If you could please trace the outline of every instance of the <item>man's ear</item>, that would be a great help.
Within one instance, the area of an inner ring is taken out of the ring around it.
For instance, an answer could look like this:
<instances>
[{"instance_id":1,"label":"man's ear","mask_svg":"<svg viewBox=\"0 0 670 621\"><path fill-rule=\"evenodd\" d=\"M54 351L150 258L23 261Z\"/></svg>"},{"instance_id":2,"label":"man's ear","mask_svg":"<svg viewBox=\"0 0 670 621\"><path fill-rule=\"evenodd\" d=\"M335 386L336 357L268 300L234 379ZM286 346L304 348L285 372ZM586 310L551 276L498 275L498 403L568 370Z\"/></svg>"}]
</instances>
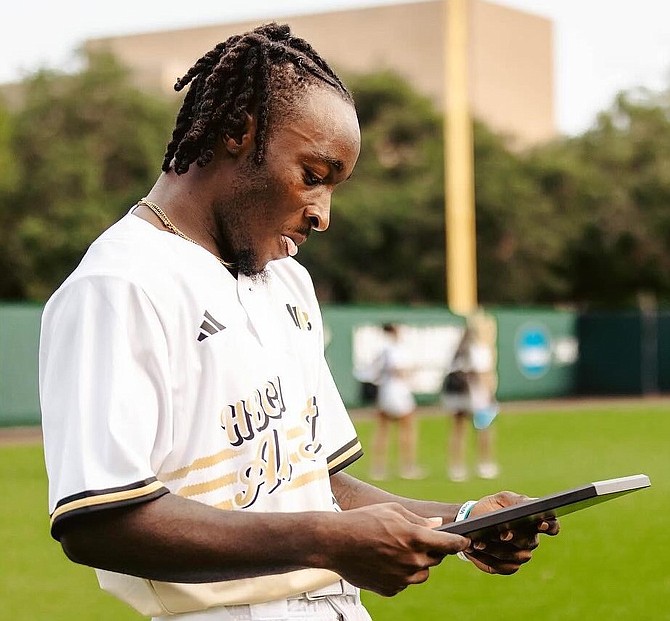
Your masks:
<instances>
[{"instance_id":1,"label":"man's ear","mask_svg":"<svg viewBox=\"0 0 670 621\"><path fill-rule=\"evenodd\" d=\"M240 137L233 137L227 134L223 136L223 142L227 152L232 156L236 157L252 148L255 142L256 122L255 117L246 112L246 117L244 130Z\"/></svg>"}]
</instances>

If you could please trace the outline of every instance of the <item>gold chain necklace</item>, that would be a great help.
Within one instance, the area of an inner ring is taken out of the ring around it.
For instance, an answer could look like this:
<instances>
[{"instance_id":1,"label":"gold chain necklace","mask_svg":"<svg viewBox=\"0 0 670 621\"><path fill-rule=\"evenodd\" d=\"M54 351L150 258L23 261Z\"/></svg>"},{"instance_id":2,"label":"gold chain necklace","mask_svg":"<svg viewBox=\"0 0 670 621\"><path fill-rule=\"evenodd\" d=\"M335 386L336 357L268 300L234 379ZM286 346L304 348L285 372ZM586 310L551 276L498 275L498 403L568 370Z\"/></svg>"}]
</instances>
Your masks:
<instances>
[{"instance_id":1,"label":"gold chain necklace","mask_svg":"<svg viewBox=\"0 0 670 621\"><path fill-rule=\"evenodd\" d=\"M200 243L188 236L175 226L162 209L155 203L144 198L137 201L137 205L143 205L149 208L161 221L164 226L172 233L194 244L204 248ZM229 264L224 261L224 260L216 255L214 255L219 262L224 266L229 267Z\"/></svg>"}]
</instances>

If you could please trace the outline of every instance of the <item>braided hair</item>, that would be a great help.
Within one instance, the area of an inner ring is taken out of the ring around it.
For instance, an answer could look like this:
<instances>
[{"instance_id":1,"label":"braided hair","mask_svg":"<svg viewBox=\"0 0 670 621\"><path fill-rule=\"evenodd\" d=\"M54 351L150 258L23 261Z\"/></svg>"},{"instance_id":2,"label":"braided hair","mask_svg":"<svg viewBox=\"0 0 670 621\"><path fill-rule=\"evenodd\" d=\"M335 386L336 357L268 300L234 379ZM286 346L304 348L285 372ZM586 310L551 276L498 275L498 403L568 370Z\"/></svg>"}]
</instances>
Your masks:
<instances>
[{"instance_id":1,"label":"braided hair","mask_svg":"<svg viewBox=\"0 0 670 621\"><path fill-rule=\"evenodd\" d=\"M235 35L220 43L196 62L182 78L178 79L174 87L177 92L190 85L176 120L175 126L163 160L162 170L168 172L172 164L177 175L186 173L193 162L202 168L212 160L217 139L221 136L227 136L240 140L245 130L248 114L254 114L256 121L254 161L259 164L264 160L269 120L275 121L277 116L288 113L297 96L310 84L325 83L340 93L345 100L353 104L352 96L332 69L305 40L292 35L289 26L270 23L241 35Z\"/></svg>"}]
</instances>

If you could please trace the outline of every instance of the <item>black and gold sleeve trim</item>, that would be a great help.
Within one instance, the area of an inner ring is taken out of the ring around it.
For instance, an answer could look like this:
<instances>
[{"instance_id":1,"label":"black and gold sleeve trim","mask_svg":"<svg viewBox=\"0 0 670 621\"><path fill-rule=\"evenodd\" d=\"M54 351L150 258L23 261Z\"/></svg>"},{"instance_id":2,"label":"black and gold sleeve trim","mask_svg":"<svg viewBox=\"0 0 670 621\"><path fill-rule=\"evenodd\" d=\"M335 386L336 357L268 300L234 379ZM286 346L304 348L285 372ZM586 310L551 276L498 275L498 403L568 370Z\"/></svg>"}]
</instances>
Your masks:
<instances>
[{"instance_id":1,"label":"black and gold sleeve trim","mask_svg":"<svg viewBox=\"0 0 670 621\"><path fill-rule=\"evenodd\" d=\"M358 438L354 438L354 439L332 454L327 459L328 470L330 477L345 468L358 459L363 455L363 450Z\"/></svg>"},{"instance_id":2,"label":"black and gold sleeve trim","mask_svg":"<svg viewBox=\"0 0 670 621\"><path fill-rule=\"evenodd\" d=\"M61 525L71 517L87 513L107 509L133 505L155 499L169 492L167 488L154 477L147 479L123 486L98 490L91 490L83 492L61 499L50 517L51 529L51 535L59 541Z\"/></svg>"}]
</instances>

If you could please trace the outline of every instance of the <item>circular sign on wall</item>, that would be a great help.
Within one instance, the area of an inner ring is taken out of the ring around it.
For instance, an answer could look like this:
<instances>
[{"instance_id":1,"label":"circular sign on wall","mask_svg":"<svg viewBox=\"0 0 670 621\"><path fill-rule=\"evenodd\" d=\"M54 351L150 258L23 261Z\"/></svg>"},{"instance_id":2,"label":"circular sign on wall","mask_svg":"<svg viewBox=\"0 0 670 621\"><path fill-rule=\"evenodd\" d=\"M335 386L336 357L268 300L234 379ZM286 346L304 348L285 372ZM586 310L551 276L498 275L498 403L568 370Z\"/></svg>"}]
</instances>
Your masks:
<instances>
[{"instance_id":1,"label":"circular sign on wall","mask_svg":"<svg viewBox=\"0 0 670 621\"><path fill-rule=\"evenodd\" d=\"M515 352L517 364L522 374L529 379L537 379L545 375L550 370L552 358L551 339L548 330L541 324L525 324L518 329L515 341Z\"/></svg>"}]
</instances>

